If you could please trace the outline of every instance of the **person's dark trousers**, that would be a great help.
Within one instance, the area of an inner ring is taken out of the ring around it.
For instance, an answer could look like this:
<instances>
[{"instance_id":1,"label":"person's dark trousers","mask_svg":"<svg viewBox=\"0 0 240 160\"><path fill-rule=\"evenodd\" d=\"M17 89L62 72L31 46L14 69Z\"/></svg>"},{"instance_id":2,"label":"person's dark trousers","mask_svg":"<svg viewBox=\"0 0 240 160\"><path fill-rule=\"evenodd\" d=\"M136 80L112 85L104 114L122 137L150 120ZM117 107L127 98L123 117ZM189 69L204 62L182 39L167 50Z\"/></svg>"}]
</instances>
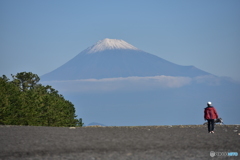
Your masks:
<instances>
[{"instance_id":1,"label":"person's dark trousers","mask_svg":"<svg viewBox=\"0 0 240 160\"><path fill-rule=\"evenodd\" d=\"M208 132L214 131L214 119L209 119L207 120L208 122Z\"/></svg>"}]
</instances>

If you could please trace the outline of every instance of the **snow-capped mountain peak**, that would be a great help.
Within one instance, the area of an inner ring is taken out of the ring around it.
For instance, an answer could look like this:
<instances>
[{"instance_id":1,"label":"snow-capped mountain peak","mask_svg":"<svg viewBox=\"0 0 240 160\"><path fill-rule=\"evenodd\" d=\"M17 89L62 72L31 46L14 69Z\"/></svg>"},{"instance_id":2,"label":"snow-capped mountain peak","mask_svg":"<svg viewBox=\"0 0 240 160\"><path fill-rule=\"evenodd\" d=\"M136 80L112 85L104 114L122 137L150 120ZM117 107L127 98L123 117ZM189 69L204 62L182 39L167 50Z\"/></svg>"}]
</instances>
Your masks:
<instances>
[{"instance_id":1,"label":"snow-capped mountain peak","mask_svg":"<svg viewBox=\"0 0 240 160\"><path fill-rule=\"evenodd\" d=\"M106 38L106 39L101 40L96 43L96 44L92 46L87 49L87 53L93 53L106 50L121 49L140 50L139 49L128 43L123 40L117 39L110 39Z\"/></svg>"}]
</instances>

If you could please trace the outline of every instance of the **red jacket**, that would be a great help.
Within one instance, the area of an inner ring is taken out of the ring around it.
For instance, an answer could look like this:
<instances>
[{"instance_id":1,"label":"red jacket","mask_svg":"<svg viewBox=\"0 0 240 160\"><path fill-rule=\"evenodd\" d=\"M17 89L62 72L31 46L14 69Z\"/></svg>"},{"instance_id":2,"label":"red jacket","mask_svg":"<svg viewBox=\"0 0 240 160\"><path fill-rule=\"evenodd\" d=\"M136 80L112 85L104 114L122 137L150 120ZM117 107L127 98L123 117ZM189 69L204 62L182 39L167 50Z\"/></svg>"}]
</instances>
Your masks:
<instances>
[{"instance_id":1,"label":"red jacket","mask_svg":"<svg viewBox=\"0 0 240 160\"><path fill-rule=\"evenodd\" d=\"M218 115L216 109L212 106L208 107L206 107L204 111L204 118L207 119L217 119L218 117Z\"/></svg>"}]
</instances>

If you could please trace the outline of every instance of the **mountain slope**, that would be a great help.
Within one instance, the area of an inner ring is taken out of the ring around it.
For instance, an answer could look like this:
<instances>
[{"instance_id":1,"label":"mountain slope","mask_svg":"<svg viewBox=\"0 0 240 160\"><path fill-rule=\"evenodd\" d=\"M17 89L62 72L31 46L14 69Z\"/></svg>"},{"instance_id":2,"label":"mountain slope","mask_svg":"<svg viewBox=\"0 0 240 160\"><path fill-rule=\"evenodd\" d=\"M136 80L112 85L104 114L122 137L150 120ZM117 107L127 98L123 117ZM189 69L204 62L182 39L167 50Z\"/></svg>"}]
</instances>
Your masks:
<instances>
[{"instance_id":1,"label":"mountain slope","mask_svg":"<svg viewBox=\"0 0 240 160\"><path fill-rule=\"evenodd\" d=\"M66 80L87 79L96 78L94 79L109 78L118 77L141 76L139 77L152 76L162 75L171 76L183 76L192 77L206 75L210 75L210 74L194 67L195 66L183 66L172 63L161 58L143 51L142 51L122 40L117 40L105 39L98 42L94 45L83 51L71 60L55 70L42 76L41 79L44 80Z\"/></svg>"},{"instance_id":2,"label":"mountain slope","mask_svg":"<svg viewBox=\"0 0 240 160\"><path fill-rule=\"evenodd\" d=\"M96 122L108 125L116 126L141 125L161 125L202 124L204 121L203 112L207 102L212 101L217 110L220 117L223 118L225 124L239 124L240 120L238 115L240 111L239 105L240 85L232 82L231 80L215 76L191 66L183 66L172 63L156 56L140 50L124 41L112 39L104 39L83 51L71 60L55 70L42 76L41 79L46 85L50 85L54 87L75 105L77 115L82 118L84 123ZM118 77L128 77L126 78L116 78Z\"/></svg>"}]
</instances>

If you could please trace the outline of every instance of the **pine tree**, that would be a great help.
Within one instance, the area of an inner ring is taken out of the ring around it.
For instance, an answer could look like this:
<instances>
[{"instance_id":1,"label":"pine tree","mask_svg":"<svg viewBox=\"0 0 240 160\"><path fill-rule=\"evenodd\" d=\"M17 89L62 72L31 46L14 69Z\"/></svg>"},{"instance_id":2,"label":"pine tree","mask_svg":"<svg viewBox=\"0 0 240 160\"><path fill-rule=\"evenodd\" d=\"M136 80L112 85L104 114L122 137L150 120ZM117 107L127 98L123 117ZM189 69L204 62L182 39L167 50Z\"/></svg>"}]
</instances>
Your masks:
<instances>
[{"instance_id":1,"label":"pine tree","mask_svg":"<svg viewBox=\"0 0 240 160\"><path fill-rule=\"evenodd\" d=\"M76 119L75 110L74 105L69 101L64 99L64 97L60 94L55 89L48 85L44 86L38 83L40 79L37 75L30 72L21 72L16 75L12 75L13 80L11 82L4 74L0 79L0 124L7 125L21 125L44 126L81 126L83 125L82 121Z\"/></svg>"}]
</instances>

